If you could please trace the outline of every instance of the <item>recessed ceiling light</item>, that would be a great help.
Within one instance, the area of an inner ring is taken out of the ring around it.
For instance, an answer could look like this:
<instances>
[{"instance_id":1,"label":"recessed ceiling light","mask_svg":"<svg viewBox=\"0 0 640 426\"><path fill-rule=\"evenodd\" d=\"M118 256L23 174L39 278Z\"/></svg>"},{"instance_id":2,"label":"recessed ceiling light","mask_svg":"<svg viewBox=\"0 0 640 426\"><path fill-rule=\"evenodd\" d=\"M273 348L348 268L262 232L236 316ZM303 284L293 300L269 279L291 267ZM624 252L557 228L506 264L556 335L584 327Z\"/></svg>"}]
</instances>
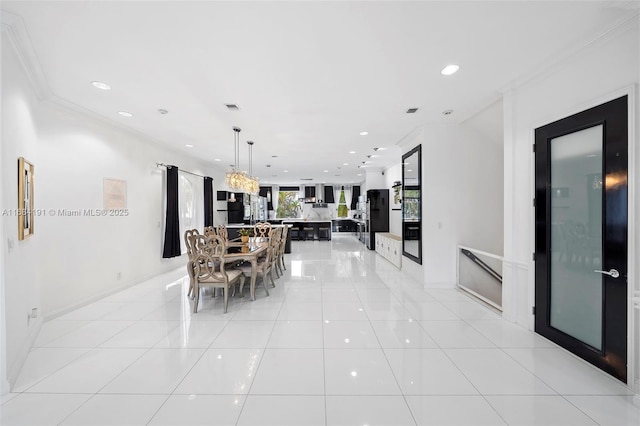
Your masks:
<instances>
[{"instance_id":1,"label":"recessed ceiling light","mask_svg":"<svg viewBox=\"0 0 640 426\"><path fill-rule=\"evenodd\" d=\"M343 163L343 166L347 166L350 164L348 163Z\"/></svg>"},{"instance_id":2,"label":"recessed ceiling light","mask_svg":"<svg viewBox=\"0 0 640 426\"><path fill-rule=\"evenodd\" d=\"M409 172L410 172L414 171L411 169L406 170Z\"/></svg>"},{"instance_id":3,"label":"recessed ceiling light","mask_svg":"<svg viewBox=\"0 0 640 426\"><path fill-rule=\"evenodd\" d=\"M410 108L406 110L406 113L409 114L413 114L417 112L418 110L418 108L414 107L412 108Z\"/></svg>"},{"instance_id":4,"label":"recessed ceiling light","mask_svg":"<svg viewBox=\"0 0 640 426\"><path fill-rule=\"evenodd\" d=\"M368 133L367 131L363 131L359 133L361 136L365 136L369 134Z\"/></svg>"},{"instance_id":5,"label":"recessed ceiling light","mask_svg":"<svg viewBox=\"0 0 640 426\"><path fill-rule=\"evenodd\" d=\"M453 111L452 109L450 109L443 111L442 114L445 115L450 115L454 112Z\"/></svg>"},{"instance_id":6,"label":"recessed ceiling light","mask_svg":"<svg viewBox=\"0 0 640 426\"><path fill-rule=\"evenodd\" d=\"M156 110L161 114L164 115L168 114L168 110L164 109L160 109Z\"/></svg>"},{"instance_id":7,"label":"recessed ceiling light","mask_svg":"<svg viewBox=\"0 0 640 426\"><path fill-rule=\"evenodd\" d=\"M190 144L186 144L185 147L189 148L193 148L194 146Z\"/></svg>"},{"instance_id":8,"label":"recessed ceiling light","mask_svg":"<svg viewBox=\"0 0 640 426\"><path fill-rule=\"evenodd\" d=\"M285 170L282 172L287 173L288 173L288 170Z\"/></svg>"},{"instance_id":9,"label":"recessed ceiling light","mask_svg":"<svg viewBox=\"0 0 640 426\"><path fill-rule=\"evenodd\" d=\"M450 64L441 70L441 74L446 76L451 75L458 71L459 70L459 66L455 64Z\"/></svg>"},{"instance_id":10,"label":"recessed ceiling light","mask_svg":"<svg viewBox=\"0 0 640 426\"><path fill-rule=\"evenodd\" d=\"M357 176L362 176L362 174L360 173L358 173Z\"/></svg>"},{"instance_id":11,"label":"recessed ceiling light","mask_svg":"<svg viewBox=\"0 0 640 426\"><path fill-rule=\"evenodd\" d=\"M111 86L103 82L97 81L93 81L92 84L95 87L102 90L111 90Z\"/></svg>"},{"instance_id":12,"label":"recessed ceiling light","mask_svg":"<svg viewBox=\"0 0 640 426\"><path fill-rule=\"evenodd\" d=\"M357 152L355 151L349 151L349 154L354 154Z\"/></svg>"},{"instance_id":13,"label":"recessed ceiling light","mask_svg":"<svg viewBox=\"0 0 640 426\"><path fill-rule=\"evenodd\" d=\"M239 107L235 104L225 104L226 107L230 110L235 110L233 111L239 110Z\"/></svg>"},{"instance_id":14,"label":"recessed ceiling light","mask_svg":"<svg viewBox=\"0 0 640 426\"><path fill-rule=\"evenodd\" d=\"M378 151L382 151L387 149L382 147L381 147L377 147L372 149L377 152Z\"/></svg>"},{"instance_id":15,"label":"recessed ceiling light","mask_svg":"<svg viewBox=\"0 0 640 426\"><path fill-rule=\"evenodd\" d=\"M277 155L273 155L270 157L274 158L278 158L278 156Z\"/></svg>"},{"instance_id":16,"label":"recessed ceiling light","mask_svg":"<svg viewBox=\"0 0 640 426\"><path fill-rule=\"evenodd\" d=\"M330 171L328 170L323 170L324 173L328 173Z\"/></svg>"},{"instance_id":17,"label":"recessed ceiling light","mask_svg":"<svg viewBox=\"0 0 640 426\"><path fill-rule=\"evenodd\" d=\"M120 111L117 113L124 117L131 118L129 117L133 117L133 114L129 112L124 111Z\"/></svg>"},{"instance_id":18,"label":"recessed ceiling light","mask_svg":"<svg viewBox=\"0 0 640 426\"><path fill-rule=\"evenodd\" d=\"M216 158L215 157L214 161L218 162L222 160L218 158Z\"/></svg>"}]
</instances>

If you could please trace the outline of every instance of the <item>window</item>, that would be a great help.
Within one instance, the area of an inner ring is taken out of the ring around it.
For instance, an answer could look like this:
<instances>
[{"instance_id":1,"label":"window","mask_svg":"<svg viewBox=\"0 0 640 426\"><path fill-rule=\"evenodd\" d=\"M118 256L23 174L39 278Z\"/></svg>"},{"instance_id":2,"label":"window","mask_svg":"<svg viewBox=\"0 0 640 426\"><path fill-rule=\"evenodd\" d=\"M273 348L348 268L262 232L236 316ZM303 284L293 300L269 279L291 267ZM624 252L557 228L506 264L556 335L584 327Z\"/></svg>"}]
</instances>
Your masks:
<instances>
[{"instance_id":1,"label":"window","mask_svg":"<svg viewBox=\"0 0 640 426\"><path fill-rule=\"evenodd\" d=\"M203 210L204 206L203 197L203 182L201 178L189 176L179 171L178 192L179 224L180 228L181 244L181 252L185 253L186 249L183 236L186 230L195 228L202 232L204 224L204 217Z\"/></svg>"},{"instance_id":2,"label":"window","mask_svg":"<svg viewBox=\"0 0 640 426\"><path fill-rule=\"evenodd\" d=\"M299 195L299 191L295 191L283 190L281 189L278 194L278 201L276 217L281 218L298 218L302 211L300 203L298 199Z\"/></svg>"}]
</instances>

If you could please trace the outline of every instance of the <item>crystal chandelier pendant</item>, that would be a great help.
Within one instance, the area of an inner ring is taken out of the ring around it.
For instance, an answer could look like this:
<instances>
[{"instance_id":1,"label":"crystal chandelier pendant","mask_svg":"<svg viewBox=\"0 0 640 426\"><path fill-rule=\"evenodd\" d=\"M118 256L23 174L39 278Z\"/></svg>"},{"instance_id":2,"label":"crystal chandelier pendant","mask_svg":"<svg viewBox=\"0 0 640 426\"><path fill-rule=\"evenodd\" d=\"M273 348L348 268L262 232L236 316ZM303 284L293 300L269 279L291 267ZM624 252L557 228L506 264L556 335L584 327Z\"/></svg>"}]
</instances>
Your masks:
<instances>
[{"instance_id":1,"label":"crystal chandelier pendant","mask_svg":"<svg viewBox=\"0 0 640 426\"><path fill-rule=\"evenodd\" d=\"M248 176L246 173L239 170L239 134L241 129L237 127L234 127L234 155L235 159L233 168L226 173L225 181L228 187L233 190L254 195L258 194L259 190L259 184L257 178L250 176L252 164L252 148L253 142L249 142L249 155L250 173Z\"/></svg>"}]
</instances>

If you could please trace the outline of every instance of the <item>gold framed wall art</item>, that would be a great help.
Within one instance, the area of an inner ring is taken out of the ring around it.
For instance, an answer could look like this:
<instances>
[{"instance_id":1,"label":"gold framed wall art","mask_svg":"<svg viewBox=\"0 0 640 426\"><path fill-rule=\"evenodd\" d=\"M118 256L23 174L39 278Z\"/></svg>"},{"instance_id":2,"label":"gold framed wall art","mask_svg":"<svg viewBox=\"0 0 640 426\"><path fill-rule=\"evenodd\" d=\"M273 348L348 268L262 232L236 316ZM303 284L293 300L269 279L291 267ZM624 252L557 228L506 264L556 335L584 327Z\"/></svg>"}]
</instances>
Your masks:
<instances>
[{"instance_id":1,"label":"gold framed wall art","mask_svg":"<svg viewBox=\"0 0 640 426\"><path fill-rule=\"evenodd\" d=\"M18 240L23 240L27 237L33 235L34 231L34 165L20 156L18 159L18 232Z\"/></svg>"}]
</instances>

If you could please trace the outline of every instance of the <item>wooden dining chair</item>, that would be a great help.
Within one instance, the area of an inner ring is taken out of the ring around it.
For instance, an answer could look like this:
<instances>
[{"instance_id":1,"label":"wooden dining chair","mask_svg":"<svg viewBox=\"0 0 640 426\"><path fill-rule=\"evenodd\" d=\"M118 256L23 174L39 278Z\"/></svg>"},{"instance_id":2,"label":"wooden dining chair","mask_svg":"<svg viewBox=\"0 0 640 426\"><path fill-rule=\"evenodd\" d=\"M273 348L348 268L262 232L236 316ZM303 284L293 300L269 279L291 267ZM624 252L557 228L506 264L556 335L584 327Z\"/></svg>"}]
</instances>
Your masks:
<instances>
[{"instance_id":1,"label":"wooden dining chair","mask_svg":"<svg viewBox=\"0 0 640 426\"><path fill-rule=\"evenodd\" d=\"M228 312L228 302L229 294L233 286L237 284L242 288L244 285L245 277L240 269L227 270L225 266L225 259L224 254L226 249L224 241L218 236L208 238L201 235L195 235L191 237L195 251L194 258L189 261L187 269L190 277L194 283L194 308L193 312L197 313L200 295L200 290L204 287L212 287L214 292L218 288L223 289L224 303L224 313Z\"/></svg>"},{"instance_id":2,"label":"wooden dining chair","mask_svg":"<svg viewBox=\"0 0 640 426\"><path fill-rule=\"evenodd\" d=\"M272 231L272 227L271 223L267 222L259 222L254 225L253 231L254 229L254 237L257 238L263 238L265 239L271 236Z\"/></svg>"},{"instance_id":3,"label":"wooden dining chair","mask_svg":"<svg viewBox=\"0 0 640 426\"><path fill-rule=\"evenodd\" d=\"M274 288L275 284L273 278L273 268L276 251L278 237L277 232L278 228L274 228L268 243L268 245L265 256L258 259L257 264L256 272L258 276L262 276L262 281L267 297L269 294L267 283L267 277L268 275ZM251 276L252 270L250 263L246 262L238 267L246 276Z\"/></svg>"},{"instance_id":4,"label":"wooden dining chair","mask_svg":"<svg viewBox=\"0 0 640 426\"><path fill-rule=\"evenodd\" d=\"M188 260L192 260L194 256L193 236L199 235L199 231L196 229L185 230L184 239ZM194 283L190 277L190 282L188 292L188 297L191 297L193 293Z\"/></svg>"},{"instance_id":5,"label":"wooden dining chair","mask_svg":"<svg viewBox=\"0 0 640 426\"><path fill-rule=\"evenodd\" d=\"M216 230L216 228L212 226L208 226L203 229L203 235L206 237L211 237L217 235Z\"/></svg>"},{"instance_id":6,"label":"wooden dining chair","mask_svg":"<svg viewBox=\"0 0 640 426\"><path fill-rule=\"evenodd\" d=\"M271 282L273 287L275 287L275 283L273 279L273 272L275 271L277 278L281 277L278 271L278 260L284 227L278 227L273 230L270 240L270 245L272 245L273 255L272 254L270 276Z\"/></svg>"},{"instance_id":7,"label":"wooden dining chair","mask_svg":"<svg viewBox=\"0 0 640 426\"><path fill-rule=\"evenodd\" d=\"M289 230L288 226L285 226L282 228L280 242L276 258L276 274L278 274L278 268L280 272L279 276L280 275L284 275L284 270L286 270L285 262L284 257L288 232Z\"/></svg>"}]
</instances>

